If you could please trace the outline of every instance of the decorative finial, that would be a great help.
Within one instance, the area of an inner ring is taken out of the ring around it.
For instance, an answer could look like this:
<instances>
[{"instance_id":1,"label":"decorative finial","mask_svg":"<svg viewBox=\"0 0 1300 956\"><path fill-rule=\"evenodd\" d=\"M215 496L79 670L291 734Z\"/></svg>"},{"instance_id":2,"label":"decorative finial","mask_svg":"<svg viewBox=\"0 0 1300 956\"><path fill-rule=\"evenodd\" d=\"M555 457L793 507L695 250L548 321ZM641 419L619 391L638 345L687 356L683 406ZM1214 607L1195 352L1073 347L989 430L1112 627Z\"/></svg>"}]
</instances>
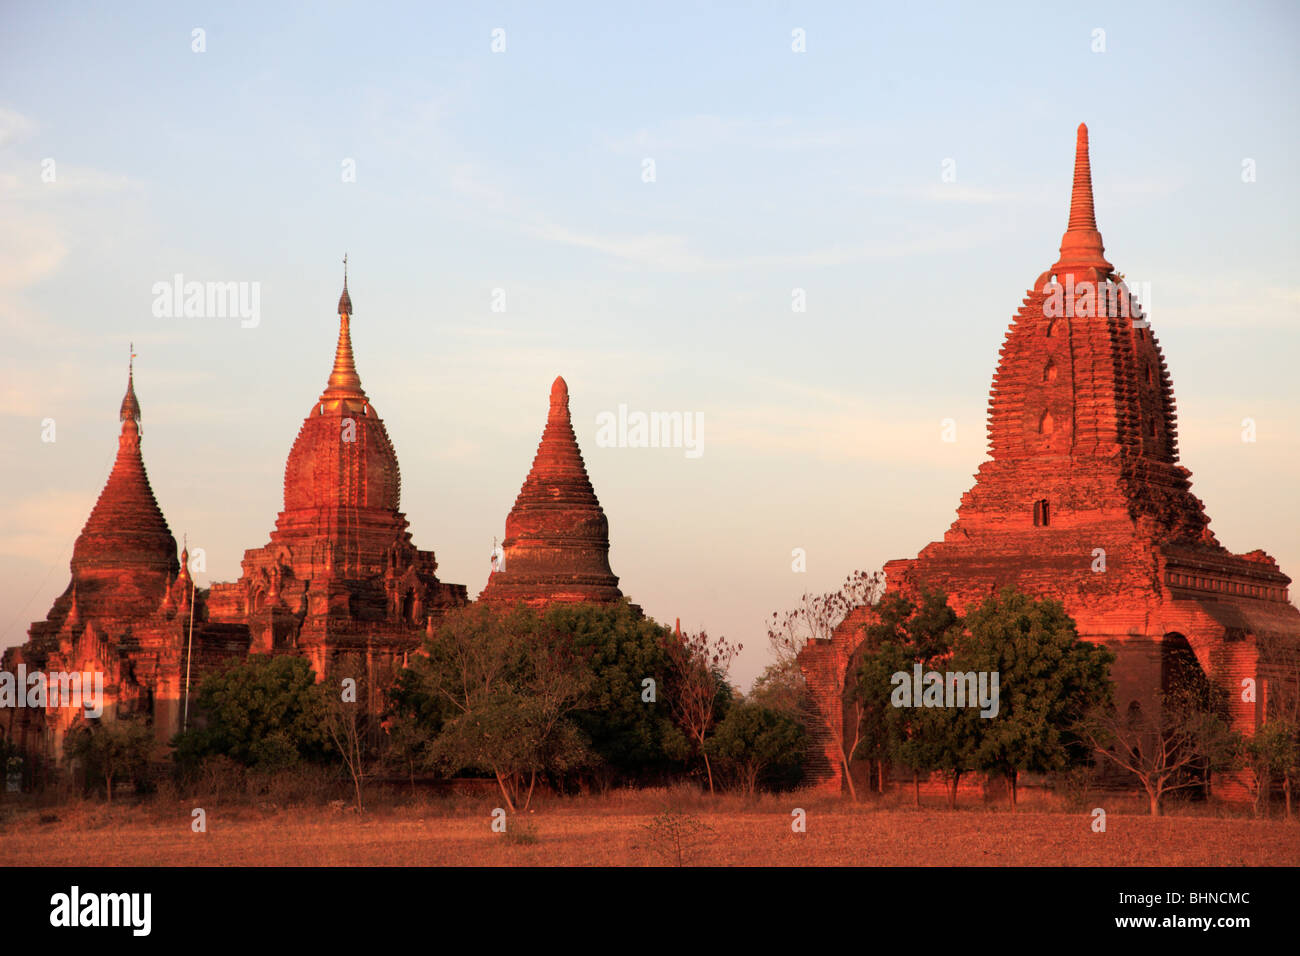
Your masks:
<instances>
[{"instance_id":1,"label":"decorative finial","mask_svg":"<svg viewBox=\"0 0 1300 956\"><path fill-rule=\"evenodd\" d=\"M338 311L340 315L348 315L352 314L352 305L348 288L347 260L348 258L346 252L343 258L344 272L344 279L343 290L339 300Z\"/></svg>"},{"instance_id":2,"label":"decorative finial","mask_svg":"<svg viewBox=\"0 0 1300 956\"><path fill-rule=\"evenodd\" d=\"M322 401L350 400L356 403L355 409L360 410L367 400L356 370L350 337L350 317L352 306L347 281L347 254L343 257L344 273L344 286L339 301L340 328L334 363Z\"/></svg>"},{"instance_id":3,"label":"decorative finial","mask_svg":"<svg viewBox=\"0 0 1300 956\"><path fill-rule=\"evenodd\" d=\"M1096 269L1104 279L1114 268L1104 257L1104 246L1096 223L1091 179L1088 130L1086 124L1082 123L1077 127L1075 165L1068 225L1060 247L1060 257L1051 270L1058 274L1078 272L1082 274L1085 270Z\"/></svg>"},{"instance_id":4,"label":"decorative finial","mask_svg":"<svg viewBox=\"0 0 1300 956\"><path fill-rule=\"evenodd\" d=\"M550 396L550 408L548 420L570 422L569 403L569 397L567 384L562 376L557 376L552 385Z\"/></svg>"},{"instance_id":5,"label":"decorative finial","mask_svg":"<svg viewBox=\"0 0 1300 956\"><path fill-rule=\"evenodd\" d=\"M125 422L131 419L137 426L141 418L140 406L134 391L133 380L133 360L136 355L131 342L130 349L128 380L128 387L120 408L120 421Z\"/></svg>"}]
</instances>

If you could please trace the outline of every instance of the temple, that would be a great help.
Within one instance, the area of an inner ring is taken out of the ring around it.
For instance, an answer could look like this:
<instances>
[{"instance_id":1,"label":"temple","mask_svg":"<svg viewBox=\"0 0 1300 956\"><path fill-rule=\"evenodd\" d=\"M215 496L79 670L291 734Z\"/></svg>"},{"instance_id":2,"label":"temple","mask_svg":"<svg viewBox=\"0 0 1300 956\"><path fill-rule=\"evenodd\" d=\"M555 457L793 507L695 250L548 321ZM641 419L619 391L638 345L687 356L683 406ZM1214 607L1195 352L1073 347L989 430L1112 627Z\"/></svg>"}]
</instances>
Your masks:
<instances>
[{"instance_id":1,"label":"temple","mask_svg":"<svg viewBox=\"0 0 1300 956\"><path fill-rule=\"evenodd\" d=\"M30 626L28 643L4 652L3 670L102 672L105 676L104 721L140 714L150 719L157 740L167 742L184 726L187 705L202 677L225 662L257 653L305 656L320 680L355 677L362 705L373 713L382 706L382 694L446 611L468 603L466 586L441 582L435 554L416 548L400 505L400 471L393 443L361 384L351 342L352 305L345 262L335 357L325 388L312 404L289 453L283 485L284 504L266 545L244 552L239 580L196 590L185 551L177 560L176 543L150 489L140 452L140 409L130 365L116 464L73 550L71 582L43 620ZM623 599L608 561L608 523L591 486L570 420L566 383L557 377L551 391L550 412L531 471L506 522L506 538L493 555L493 571L480 599L489 604L612 603ZM25 756L27 783L61 764L65 734L87 716L83 707L0 708L0 726Z\"/></svg>"},{"instance_id":2,"label":"temple","mask_svg":"<svg viewBox=\"0 0 1300 956\"><path fill-rule=\"evenodd\" d=\"M43 619L30 625L27 643L5 650L0 669L11 674L74 674L90 688L89 674L102 674L102 710L107 719L132 711L151 717L157 738L164 741L177 726L183 681L183 655L195 593L184 552L178 562L176 544L150 486L141 451L141 407L135 391L132 354L126 391L120 407L118 449L112 470L74 546L69 584ZM42 707L5 708L0 714L7 735L28 758L25 768L28 783L57 764L66 734L83 715L84 706L66 706L58 692Z\"/></svg>"},{"instance_id":3,"label":"temple","mask_svg":"<svg viewBox=\"0 0 1300 956\"><path fill-rule=\"evenodd\" d=\"M1179 464L1172 382L1160 348L1139 308L1108 261L1094 215L1087 127L1079 125L1069 220L1056 263L1039 275L1010 323L990 394L988 422L989 451L943 540L929 545L914 559L890 561L885 568L888 591L915 596L922 586L944 590L960 614L1008 584L1034 596L1059 598L1075 620L1081 637L1113 648L1116 706L1154 706L1173 669L1190 651L1201 670L1232 691L1247 677L1258 681L1255 701L1230 693L1233 725L1248 732L1265 718L1269 686L1300 651L1300 612L1288 601L1289 578L1261 551L1233 555L1215 539L1202 503L1191 491L1190 472ZM831 790L844 783L839 744L851 716L844 703L846 680L855 667L870 609L858 608L825 640L811 643L799 658L822 721L816 735L822 756L817 777Z\"/></svg>"},{"instance_id":4,"label":"temple","mask_svg":"<svg viewBox=\"0 0 1300 956\"><path fill-rule=\"evenodd\" d=\"M466 603L466 587L439 581L435 553L416 549L400 506L400 475L396 454L385 427L363 389L354 361L350 332L352 305L346 274L338 305L339 329L333 365L325 389L312 406L289 453L284 480L284 505L266 546L246 551L238 582L213 585L209 599L210 624L203 634L215 638L234 628L243 632L251 653L295 653L308 658L318 676L351 675L365 685L369 706L378 706L380 693L444 611Z\"/></svg>"},{"instance_id":5,"label":"temple","mask_svg":"<svg viewBox=\"0 0 1300 956\"><path fill-rule=\"evenodd\" d=\"M613 603L622 597L607 557L610 548L608 522L591 485L571 422L567 383L557 376L551 388L548 418L530 471L506 521L501 561L497 561L479 600L489 604L523 604L537 608L553 603Z\"/></svg>"}]
</instances>

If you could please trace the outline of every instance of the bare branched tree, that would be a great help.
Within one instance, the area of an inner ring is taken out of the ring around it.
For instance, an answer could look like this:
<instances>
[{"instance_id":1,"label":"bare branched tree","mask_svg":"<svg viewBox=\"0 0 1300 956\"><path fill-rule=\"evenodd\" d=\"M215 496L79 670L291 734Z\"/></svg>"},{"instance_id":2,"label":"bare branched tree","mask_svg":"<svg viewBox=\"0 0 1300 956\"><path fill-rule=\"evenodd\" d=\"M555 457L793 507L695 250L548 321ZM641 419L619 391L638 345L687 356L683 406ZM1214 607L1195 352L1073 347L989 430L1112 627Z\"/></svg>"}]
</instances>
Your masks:
<instances>
[{"instance_id":1,"label":"bare branched tree","mask_svg":"<svg viewBox=\"0 0 1300 956\"><path fill-rule=\"evenodd\" d=\"M778 612L773 613L768 632L769 642L779 664L792 665L797 673L796 659L811 640L828 640L834 631L854 609L875 604L884 593L886 584L883 572L868 573L860 570L848 575L838 591L817 595L805 593L796 607L782 615ZM805 723L820 722L832 736L852 798L856 802L857 796L850 768L850 759L860 744L864 705L854 692L854 682L846 680L844 705L852 709L849 722L841 721L839 731L810 705L804 715Z\"/></svg>"},{"instance_id":2,"label":"bare branched tree","mask_svg":"<svg viewBox=\"0 0 1300 956\"><path fill-rule=\"evenodd\" d=\"M677 634L667 637L664 645L671 664L672 676L666 689L667 700L677 722L703 757L710 793L714 793L714 781L705 741L716 720L723 695L729 691L726 680L731 664L742 648L742 644L732 644L724 636L711 640L703 630L695 634Z\"/></svg>"}]
</instances>

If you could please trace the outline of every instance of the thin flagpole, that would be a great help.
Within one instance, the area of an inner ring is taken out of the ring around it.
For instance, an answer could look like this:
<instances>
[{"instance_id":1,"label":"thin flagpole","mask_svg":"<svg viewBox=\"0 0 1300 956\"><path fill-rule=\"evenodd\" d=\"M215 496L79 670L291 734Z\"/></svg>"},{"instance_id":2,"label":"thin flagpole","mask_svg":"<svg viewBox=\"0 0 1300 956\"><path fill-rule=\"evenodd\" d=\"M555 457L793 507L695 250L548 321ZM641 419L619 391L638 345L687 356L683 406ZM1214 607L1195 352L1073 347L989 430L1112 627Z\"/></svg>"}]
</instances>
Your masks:
<instances>
[{"instance_id":1,"label":"thin flagpole","mask_svg":"<svg viewBox=\"0 0 1300 956\"><path fill-rule=\"evenodd\" d=\"M187 731L188 713L188 702L190 690L190 671L192 656L193 621L195 601L195 583L191 572L191 590L190 601L191 605L189 619L189 630L187 644L187 654L184 703L183 723L182 732Z\"/></svg>"}]
</instances>

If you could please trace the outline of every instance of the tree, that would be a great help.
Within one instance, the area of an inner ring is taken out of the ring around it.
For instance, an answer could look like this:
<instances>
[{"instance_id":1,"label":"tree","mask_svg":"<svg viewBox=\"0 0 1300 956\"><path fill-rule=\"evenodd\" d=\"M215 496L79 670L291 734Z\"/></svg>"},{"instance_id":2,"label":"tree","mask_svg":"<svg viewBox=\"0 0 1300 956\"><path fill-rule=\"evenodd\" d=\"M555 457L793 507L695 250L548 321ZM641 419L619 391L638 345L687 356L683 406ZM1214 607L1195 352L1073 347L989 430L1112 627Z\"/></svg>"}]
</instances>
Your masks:
<instances>
[{"instance_id":1,"label":"tree","mask_svg":"<svg viewBox=\"0 0 1300 956\"><path fill-rule=\"evenodd\" d=\"M1108 702L1097 707L1083 725L1083 736L1098 755L1137 777L1148 797L1151 816L1160 816L1164 798L1174 791L1202 786L1209 772L1230 769L1242 747L1239 736L1233 733L1227 719L1223 692L1212 684L1192 659L1179 667L1163 692L1157 696L1151 713L1135 701L1121 714Z\"/></svg>"},{"instance_id":2,"label":"tree","mask_svg":"<svg viewBox=\"0 0 1300 956\"><path fill-rule=\"evenodd\" d=\"M1242 736L1239 741L1238 759L1247 776L1248 784L1252 794L1255 815L1260 816L1267 811L1268 798L1274 781L1286 781L1289 772L1296 762L1297 736L1296 728L1283 718L1268 719L1258 726L1253 734Z\"/></svg>"},{"instance_id":3,"label":"tree","mask_svg":"<svg viewBox=\"0 0 1300 956\"><path fill-rule=\"evenodd\" d=\"M796 607L782 615L778 612L773 613L768 632L769 643L780 666L798 668L797 658L810 641L830 639L834 631L854 609L877 602L885 589L884 576L879 572L856 571L848 575L838 591L817 595L805 593ZM814 720L825 727L834 743L852 799L856 801L856 791L850 770L850 761L858 743L856 736L862 704L849 693L845 698L845 704L856 712L848 730L844 721L828 720L829 715L819 715L806 693L803 698L806 705L805 725L810 726Z\"/></svg>"},{"instance_id":4,"label":"tree","mask_svg":"<svg viewBox=\"0 0 1300 956\"><path fill-rule=\"evenodd\" d=\"M354 696L350 701L343 693L328 689L330 685L322 684L320 689L324 699L324 728L335 751L339 756L354 785L355 801L355 812L359 814L363 812L362 786L370 750L365 741L366 718Z\"/></svg>"},{"instance_id":5,"label":"tree","mask_svg":"<svg viewBox=\"0 0 1300 956\"><path fill-rule=\"evenodd\" d=\"M1052 599L1037 600L1008 587L965 616L965 632L954 645L953 669L999 674L999 701L997 717L986 720L973 757L973 768L1003 775L1008 781L1010 807L1016 808L1018 772L1057 772L1089 760L1088 749L1080 736L1080 725L1088 713L1111 698L1109 667L1115 655L1106 648L1079 640L1075 624L1059 601Z\"/></svg>"},{"instance_id":6,"label":"tree","mask_svg":"<svg viewBox=\"0 0 1300 956\"><path fill-rule=\"evenodd\" d=\"M811 709L811 703L805 679L796 661L787 659L770 663L755 681L746 699L751 703L757 704L788 717L806 727Z\"/></svg>"},{"instance_id":7,"label":"tree","mask_svg":"<svg viewBox=\"0 0 1300 956\"><path fill-rule=\"evenodd\" d=\"M152 729L142 721L134 718L108 722L84 723L70 731L65 742L65 752L84 763L86 786L101 780L105 783L106 801L112 804L114 781L126 779L138 785L145 777L155 745Z\"/></svg>"},{"instance_id":8,"label":"tree","mask_svg":"<svg viewBox=\"0 0 1300 956\"><path fill-rule=\"evenodd\" d=\"M917 664L926 672L948 658L962 631L962 622L941 591L923 589L916 602L898 593L884 597L875 606L875 620L864 628L864 640L858 667L856 684L850 689L858 717L853 734L856 758L895 763L913 770L914 798L919 805L920 772L940 769L949 779L950 806L955 806L957 782L972 760L973 736L980 730L967 713L940 712L946 708L901 708L893 705L894 675L901 672L910 676Z\"/></svg>"},{"instance_id":9,"label":"tree","mask_svg":"<svg viewBox=\"0 0 1300 956\"><path fill-rule=\"evenodd\" d=\"M1291 732L1288 740L1278 740L1275 745L1278 749L1278 764L1272 772L1281 780L1287 819L1292 817L1294 787L1300 780L1300 648L1294 638L1274 632L1266 632L1257 636L1257 662L1262 672L1255 688L1262 692L1265 709L1265 720ZM1280 729L1275 733L1285 733Z\"/></svg>"},{"instance_id":10,"label":"tree","mask_svg":"<svg viewBox=\"0 0 1300 956\"><path fill-rule=\"evenodd\" d=\"M521 606L507 612L475 605L448 613L409 667L421 695L438 704L425 707L425 713L440 712L444 720L428 751L431 760L449 773L472 767L493 774L511 812L529 807L538 773L570 771L594 758L571 714L586 701L593 679L589 668L564 635L547 625L536 613Z\"/></svg>"},{"instance_id":11,"label":"tree","mask_svg":"<svg viewBox=\"0 0 1300 956\"><path fill-rule=\"evenodd\" d=\"M592 675L591 687L582 705L575 709L570 718L590 741L590 747L599 760L583 770L607 785L615 779L641 780L678 769L691 752L685 738L673 721L670 709L661 694L670 681L671 659L664 646L672 635L671 630L635 612L625 601L606 605L576 604L552 605L543 616L545 625L563 637L588 666Z\"/></svg>"},{"instance_id":12,"label":"tree","mask_svg":"<svg viewBox=\"0 0 1300 956\"><path fill-rule=\"evenodd\" d=\"M740 701L732 706L704 748L731 769L744 792L753 794L760 783L773 784L787 790L797 784L802 773L802 765L808 737L803 726L787 715L750 701Z\"/></svg>"},{"instance_id":13,"label":"tree","mask_svg":"<svg viewBox=\"0 0 1300 956\"><path fill-rule=\"evenodd\" d=\"M326 702L316 685L315 675L308 661L298 657L253 655L206 677L199 686L196 705L197 719L193 728L175 738L177 760L187 767L210 755L225 755L245 766L276 770L304 761L323 762L329 749L325 728Z\"/></svg>"},{"instance_id":14,"label":"tree","mask_svg":"<svg viewBox=\"0 0 1300 956\"><path fill-rule=\"evenodd\" d=\"M741 644L731 644L724 636L711 640L703 630L695 634L667 636L663 644L672 666L666 693L670 706L680 726L703 759L710 793L714 793L714 781L706 743L707 736L730 702L731 689L726 680L732 661L742 648Z\"/></svg>"},{"instance_id":15,"label":"tree","mask_svg":"<svg viewBox=\"0 0 1300 956\"><path fill-rule=\"evenodd\" d=\"M21 774L23 762L18 746L10 738L3 728L0 728L0 800L4 800L4 795L8 788L8 779L11 774Z\"/></svg>"}]
</instances>

